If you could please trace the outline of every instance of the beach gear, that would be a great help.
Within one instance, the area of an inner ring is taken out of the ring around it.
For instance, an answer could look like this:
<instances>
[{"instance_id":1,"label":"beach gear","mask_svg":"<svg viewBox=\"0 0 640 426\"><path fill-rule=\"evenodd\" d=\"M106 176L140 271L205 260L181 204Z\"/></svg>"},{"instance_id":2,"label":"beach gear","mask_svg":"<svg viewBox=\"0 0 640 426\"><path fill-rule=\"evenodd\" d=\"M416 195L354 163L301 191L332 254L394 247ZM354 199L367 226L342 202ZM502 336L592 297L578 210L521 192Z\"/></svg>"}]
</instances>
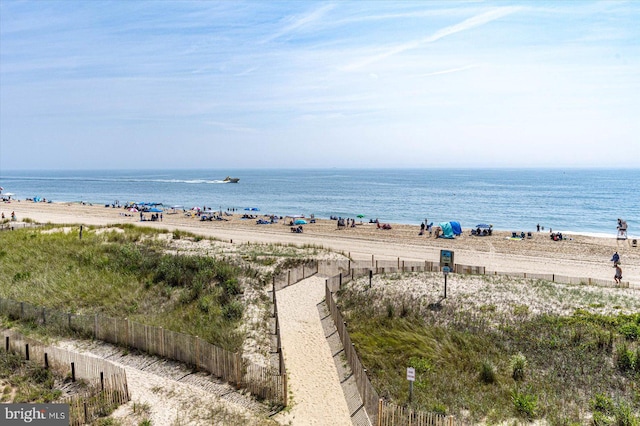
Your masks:
<instances>
[{"instance_id":1,"label":"beach gear","mask_svg":"<svg viewBox=\"0 0 640 426\"><path fill-rule=\"evenodd\" d=\"M458 236L462 234L462 229L460 223L456 221L453 221L449 222L451 226L453 234L456 236Z\"/></svg>"},{"instance_id":2,"label":"beach gear","mask_svg":"<svg viewBox=\"0 0 640 426\"><path fill-rule=\"evenodd\" d=\"M454 235L452 227L450 222L443 222L438 224L442 230L442 234L440 236L440 238L454 239Z\"/></svg>"}]
</instances>

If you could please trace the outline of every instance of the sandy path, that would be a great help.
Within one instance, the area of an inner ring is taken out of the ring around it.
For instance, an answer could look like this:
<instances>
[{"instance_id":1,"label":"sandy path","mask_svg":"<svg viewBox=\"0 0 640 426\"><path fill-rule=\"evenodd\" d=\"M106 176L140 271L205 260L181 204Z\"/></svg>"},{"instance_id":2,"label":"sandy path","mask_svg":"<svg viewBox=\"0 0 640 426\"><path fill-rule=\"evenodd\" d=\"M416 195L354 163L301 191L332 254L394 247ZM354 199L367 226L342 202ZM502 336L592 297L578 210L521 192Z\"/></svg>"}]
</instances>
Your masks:
<instances>
[{"instance_id":1,"label":"sandy path","mask_svg":"<svg viewBox=\"0 0 640 426\"><path fill-rule=\"evenodd\" d=\"M123 426L135 426L146 420L157 426L222 424L237 425L267 425L273 423L267 419L267 408L256 402L249 396L239 393L231 386L205 373L195 373L184 364L145 354L125 351L121 348L104 342L63 339L57 342L56 346L89 356L106 359L116 365L125 369L131 401L119 407L110 417L117 418Z\"/></svg>"},{"instance_id":2,"label":"sandy path","mask_svg":"<svg viewBox=\"0 0 640 426\"><path fill-rule=\"evenodd\" d=\"M316 305L324 300L325 292L325 278L311 277L295 285L290 286L277 293L277 302L281 328L281 336L290 390L292 397L290 410L279 415L277 419L280 423L296 425L325 425L329 426L344 425L351 425L350 415L330 349L325 337Z\"/></svg>"}]
</instances>

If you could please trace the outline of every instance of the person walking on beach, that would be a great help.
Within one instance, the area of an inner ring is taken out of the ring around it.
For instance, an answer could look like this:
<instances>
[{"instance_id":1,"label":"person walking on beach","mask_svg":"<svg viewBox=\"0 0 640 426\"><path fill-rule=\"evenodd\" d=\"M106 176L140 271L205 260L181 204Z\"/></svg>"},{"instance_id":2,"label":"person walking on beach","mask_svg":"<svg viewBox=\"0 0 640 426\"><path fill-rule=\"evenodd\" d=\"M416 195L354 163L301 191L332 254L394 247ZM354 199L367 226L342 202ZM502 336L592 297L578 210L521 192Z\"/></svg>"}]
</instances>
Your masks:
<instances>
[{"instance_id":1,"label":"person walking on beach","mask_svg":"<svg viewBox=\"0 0 640 426\"><path fill-rule=\"evenodd\" d=\"M618 252L616 251L613 255L611 261L613 261L614 266L615 266L619 265L620 261L620 258Z\"/></svg>"},{"instance_id":2,"label":"person walking on beach","mask_svg":"<svg viewBox=\"0 0 640 426\"><path fill-rule=\"evenodd\" d=\"M616 283L620 284L622 279L622 272L621 268L619 264L616 264L615 267L615 272L614 279Z\"/></svg>"}]
</instances>

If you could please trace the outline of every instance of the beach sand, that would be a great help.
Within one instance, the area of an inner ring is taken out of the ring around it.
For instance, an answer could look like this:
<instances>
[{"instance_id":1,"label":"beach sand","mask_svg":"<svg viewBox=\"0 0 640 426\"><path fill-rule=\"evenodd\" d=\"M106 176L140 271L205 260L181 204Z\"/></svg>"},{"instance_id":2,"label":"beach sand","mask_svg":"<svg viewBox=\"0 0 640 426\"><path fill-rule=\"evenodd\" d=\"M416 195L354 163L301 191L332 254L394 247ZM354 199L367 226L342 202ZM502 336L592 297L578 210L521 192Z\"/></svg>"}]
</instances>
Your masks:
<instances>
[{"instance_id":1,"label":"beach sand","mask_svg":"<svg viewBox=\"0 0 640 426\"><path fill-rule=\"evenodd\" d=\"M0 210L8 218L14 210L18 221L8 223L16 227L23 226L22 220L27 219L42 223L103 226L126 223L171 230L182 230L236 244L249 242L260 243L288 243L304 246L314 245L341 252L356 260L391 260L400 259L438 262L440 249L454 250L456 263L484 267L491 270L505 272L557 274L566 276L595 278L613 281L614 270L610 259L615 250L621 255L624 281L630 283L631 289L616 289L616 294L624 292L620 298L628 294L633 306L637 303L640 281L640 248L631 247L630 241L567 234L564 241L551 241L548 232L534 233L533 238L517 241L509 239L511 232L494 232L492 236L482 237L471 236L468 228L455 240L437 239L428 235L419 236L419 226L393 224L390 230L377 229L376 225L365 222L352 228L338 229L336 221L318 218L316 223L304 225L304 233L291 233L289 226L283 224L257 225L255 219L241 219L242 213L237 213L226 221L200 221L198 217L188 217L183 214L163 214L163 222L141 222L139 214L119 209L70 203L34 203L22 201L0 204ZM315 305L323 300L323 277L314 277L278 292L283 346L293 406L273 418L280 424L305 425L347 425L351 423L328 347L323 334ZM174 404L156 404L157 395L151 394L147 386L137 386L132 391L136 401L152 403L151 414L155 424L173 424L168 419L175 419ZM171 389L177 386L171 378L145 377L143 372L128 372L138 381L153 383L156 388ZM488 284L476 278L464 279L469 292L480 292ZM402 281L403 290L428 291L428 283ZM520 290L511 295L515 302L535 305L521 285ZM126 418L129 408L125 407L117 411ZM197 390L192 398L205 398ZM190 398L189 390L183 389L186 398ZM458 292L461 298L465 292Z\"/></svg>"},{"instance_id":2,"label":"beach sand","mask_svg":"<svg viewBox=\"0 0 640 426\"><path fill-rule=\"evenodd\" d=\"M493 236L481 237L470 236L470 229L465 229L462 235L452 240L431 237L427 235L419 236L419 226L392 224L391 230L382 230L364 220L355 227L337 229L336 221L325 219L316 219L316 223L304 225L304 232L300 234L292 233L289 226L283 224L257 225L254 219L241 219L242 213L236 213L226 221L200 221L198 217L188 217L183 214L163 214L163 222L140 221L139 213L101 206L82 205L77 203L35 203L22 201L0 204L0 209L8 218L14 210L19 222L27 218L43 223L101 225L128 223L172 230L181 230L236 243L256 242L265 243L285 243L320 246L348 254L354 260L375 259L394 259L438 261L441 248L455 251L455 262L460 264L485 267L490 270L505 272L539 273L613 280L614 270L610 260L614 251L618 251L621 257L624 281L630 283L632 287L640 285L640 247L632 247L631 240L622 241L617 239L569 234L564 234L565 241L551 241L548 232L532 232L532 239L510 240L511 232L494 231Z\"/></svg>"}]
</instances>

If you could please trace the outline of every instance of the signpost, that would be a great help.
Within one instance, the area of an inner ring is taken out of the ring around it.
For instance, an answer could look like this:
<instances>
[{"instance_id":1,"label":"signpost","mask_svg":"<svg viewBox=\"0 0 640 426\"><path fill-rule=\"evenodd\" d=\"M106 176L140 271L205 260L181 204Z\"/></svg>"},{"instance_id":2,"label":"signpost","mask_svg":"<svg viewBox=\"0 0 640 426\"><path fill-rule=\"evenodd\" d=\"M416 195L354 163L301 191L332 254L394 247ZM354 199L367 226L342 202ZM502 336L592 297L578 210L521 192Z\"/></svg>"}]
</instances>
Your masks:
<instances>
[{"instance_id":1,"label":"signpost","mask_svg":"<svg viewBox=\"0 0 640 426\"><path fill-rule=\"evenodd\" d=\"M413 383L415 380L415 369L412 367L407 367L407 379L409 382L409 402L413 401L412 400L413 388Z\"/></svg>"},{"instance_id":2,"label":"signpost","mask_svg":"<svg viewBox=\"0 0 640 426\"><path fill-rule=\"evenodd\" d=\"M452 271L454 267L454 252L449 250L440 250L440 263L444 277L444 297L446 300L447 294L447 277L448 273Z\"/></svg>"}]
</instances>

